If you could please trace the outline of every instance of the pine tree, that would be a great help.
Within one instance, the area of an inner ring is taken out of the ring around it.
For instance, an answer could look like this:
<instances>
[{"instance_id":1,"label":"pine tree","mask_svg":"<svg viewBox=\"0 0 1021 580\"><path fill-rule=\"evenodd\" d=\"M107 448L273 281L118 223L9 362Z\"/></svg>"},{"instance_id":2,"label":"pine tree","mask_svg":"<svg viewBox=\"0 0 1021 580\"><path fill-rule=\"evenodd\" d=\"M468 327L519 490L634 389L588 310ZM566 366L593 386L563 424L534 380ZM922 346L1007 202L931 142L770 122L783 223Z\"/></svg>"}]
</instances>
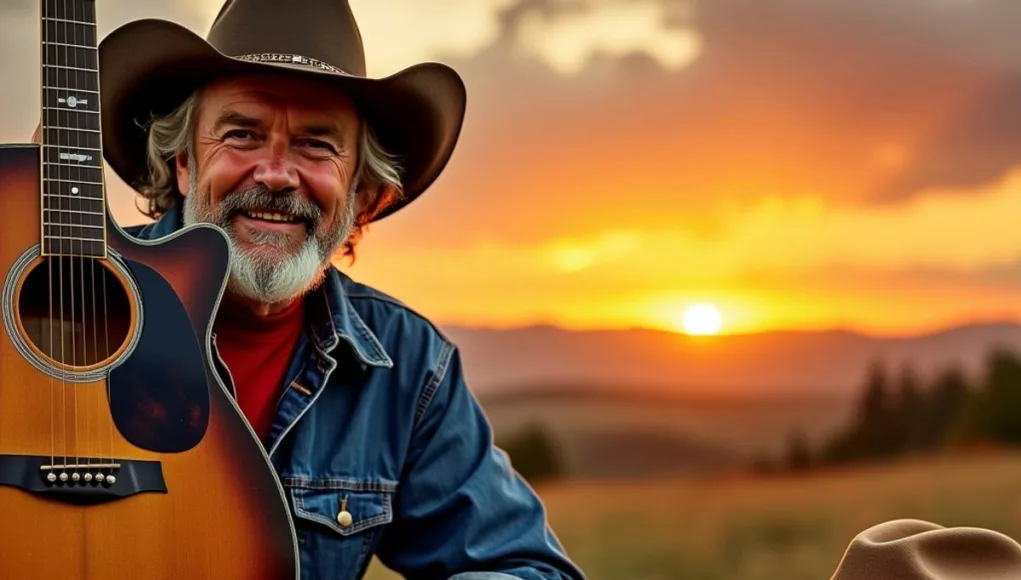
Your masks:
<instances>
[{"instance_id":1,"label":"pine tree","mask_svg":"<svg viewBox=\"0 0 1021 580\"><path fill-rule=\"evenodd\" d=\"M858 458L873 459L891 455L889 444L889 419L891 408L888 381L885 366L878 360L870 364L865 390L859 409L856 427L851 444L852 454Z\"/></svg>"}]
</instances>

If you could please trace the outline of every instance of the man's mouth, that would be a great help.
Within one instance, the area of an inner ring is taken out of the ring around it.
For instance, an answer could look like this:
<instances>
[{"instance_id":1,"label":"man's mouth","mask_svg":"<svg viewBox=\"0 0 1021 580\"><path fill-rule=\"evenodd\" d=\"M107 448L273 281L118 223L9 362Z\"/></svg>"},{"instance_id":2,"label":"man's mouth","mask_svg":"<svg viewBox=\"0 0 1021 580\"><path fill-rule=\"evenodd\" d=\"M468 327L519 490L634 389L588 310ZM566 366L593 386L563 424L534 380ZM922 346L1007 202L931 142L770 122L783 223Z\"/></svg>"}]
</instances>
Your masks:
<instances>
[{"instance_id":1,"label":"man's mouth","mask_svg":"<svg viewBox=\"0 0 1021 580\"><path fill-rule=\"evenodd\" d=\"M302 221L296 216L292 214L272 211L242 211L241 213L248 218L253 219L276 222L291 223Z\"/></svg>"},{"instance_id":2,"label":"man's mouth","mask_svg":"<svg viewBox=\"0 0 1021 580\"><path fill-rule=\"evenodd\" d=\"M242 226L252 231L276 232L290 235L307 234L312 231L312 225L309 219L305 217L285 212L274 210L240 210L235 213Z\"/></svg>"}]
</instances>

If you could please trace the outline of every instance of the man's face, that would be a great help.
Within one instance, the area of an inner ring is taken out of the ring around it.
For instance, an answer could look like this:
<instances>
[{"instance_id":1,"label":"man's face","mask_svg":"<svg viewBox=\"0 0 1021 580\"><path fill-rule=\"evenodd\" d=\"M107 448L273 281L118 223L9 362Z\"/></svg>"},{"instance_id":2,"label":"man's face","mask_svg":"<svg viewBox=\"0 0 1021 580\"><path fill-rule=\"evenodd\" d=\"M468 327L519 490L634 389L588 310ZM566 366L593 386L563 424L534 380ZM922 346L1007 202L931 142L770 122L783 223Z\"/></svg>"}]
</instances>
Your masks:
<instances>
[{"instance_id":1,"label":"man's face","mask_svg":"<svg viewBox=\"0 0 1021 580\"><path fill-rule=\"evenodd\" d=\"M231 241L233 265L229 285L231 293L268 305L289 300L317 285L324 268L352 231L356 206L354 193L359 121L352 103L340 93L312 82L286 77L234 77L211 84L203 90L196 112L194 159L184 154L177 156L177 184L184 196L185 225L204 221L223 227Z\"/></svg>"}]
</instances>

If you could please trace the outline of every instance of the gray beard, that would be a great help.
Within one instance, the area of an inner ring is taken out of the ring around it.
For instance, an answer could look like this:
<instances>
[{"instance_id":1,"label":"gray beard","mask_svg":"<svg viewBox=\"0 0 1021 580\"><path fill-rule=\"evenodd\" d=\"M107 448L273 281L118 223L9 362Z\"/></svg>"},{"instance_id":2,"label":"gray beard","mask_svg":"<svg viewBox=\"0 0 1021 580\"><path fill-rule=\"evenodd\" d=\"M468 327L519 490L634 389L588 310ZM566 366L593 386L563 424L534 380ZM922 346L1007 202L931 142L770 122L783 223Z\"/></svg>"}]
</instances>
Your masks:
<instances>
[{"instance_id":1,"label":"gray beard","mask_svg":"<svg viewBox=\"0 0 1021 580\"><path fill-rule=\"evenodd\" d=\"M355 223L354 196L357 180L352 180L352 187L345 204L345 212L338 223L328 230L322 228L322 210L312 202L294 193L274 193L262 187L230 193L216 207L209 204L209 192L199 192L196 172L192 170L190 184L190 194L184 197L183 210L184 224L208 223L216 225L223 229L229 241L232 265L227 287L229 292L241 297L267 304L287 301L300 297L317 287L322 281L331 259L350 235ZM270 209L293 214L305 220L308 225L309 234L298 250L280 257L289 240L285 234L274 232L254 232L249 247L243 247L236 238L231 219L242 209Z\"/></svg>"}]
</instances>

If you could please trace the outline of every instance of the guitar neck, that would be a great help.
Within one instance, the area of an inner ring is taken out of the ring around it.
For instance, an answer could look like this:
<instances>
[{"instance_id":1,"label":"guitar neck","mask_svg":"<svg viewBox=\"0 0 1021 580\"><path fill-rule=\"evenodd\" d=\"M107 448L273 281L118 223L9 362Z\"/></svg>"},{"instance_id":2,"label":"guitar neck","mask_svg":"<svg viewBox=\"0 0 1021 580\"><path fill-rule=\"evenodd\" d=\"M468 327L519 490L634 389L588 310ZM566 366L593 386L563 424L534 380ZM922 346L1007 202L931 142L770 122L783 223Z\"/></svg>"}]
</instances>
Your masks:
<instances>
[{"instance_id":1,"label":"guitar neck","mask_svg":"<svg viewBox=\"0 0 1021 580\"><path fill-rule=\"evenodd\" d=\"M42 254L47 255L105 257L107 252L105 216L106 206L103 172L96 16L94 0L42 0L41 20L42 138Z\"/></svg>"}]
</instances>

